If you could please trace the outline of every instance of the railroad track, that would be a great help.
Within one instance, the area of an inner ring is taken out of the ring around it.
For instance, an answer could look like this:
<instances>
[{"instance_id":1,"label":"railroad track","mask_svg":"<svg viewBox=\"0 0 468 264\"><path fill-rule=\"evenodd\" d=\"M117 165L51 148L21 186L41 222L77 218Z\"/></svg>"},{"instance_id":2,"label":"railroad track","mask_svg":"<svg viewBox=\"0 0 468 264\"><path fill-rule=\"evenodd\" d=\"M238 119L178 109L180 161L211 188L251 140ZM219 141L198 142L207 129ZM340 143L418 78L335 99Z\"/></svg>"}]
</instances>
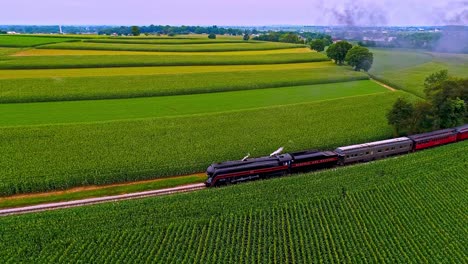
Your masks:
<instances>
[{"instance_id":1,"label":"railroad track","mask_svg":"<svg viewBox=\"0 0 468 264\"><path fill-rule=\"evenodd\" d=\"M0 210L0 216L14 215L51 210L74 207L96 204L115 201L127 200L147 197L167 195L176 193L189 192L198 190L206 188L205 183L197 183L199 184L194 184L164 189L148 191L126 194L110 196L91 198L84 199L64 202L50 203L31 206L21 207L8 209L4 209Z\"/></svg>"}]
</instances>

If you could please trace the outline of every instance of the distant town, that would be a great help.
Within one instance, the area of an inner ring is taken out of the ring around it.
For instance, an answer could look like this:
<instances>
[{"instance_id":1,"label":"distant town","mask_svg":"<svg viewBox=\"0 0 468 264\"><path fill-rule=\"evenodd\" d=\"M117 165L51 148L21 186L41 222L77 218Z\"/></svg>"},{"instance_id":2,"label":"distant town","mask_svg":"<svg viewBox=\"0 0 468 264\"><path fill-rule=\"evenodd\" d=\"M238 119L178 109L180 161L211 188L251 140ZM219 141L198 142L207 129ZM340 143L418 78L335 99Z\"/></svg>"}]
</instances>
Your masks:
<instances>
[{"instance_id":1,"label":"distant town","mask_svg":"<svg viewBox=\"0 0 468 264\"><path fill-rule=\"evenodd\" d=\"M383 26L369 27L347 26L296 26L288 25L266 26L173 26L151 25L149 26L138 26L140 33L146 35L167 35L172 36L186 34L204 34L237 35L249 34L253 38L265 34L277 32L282 33L292 33L297 34L298 38L305 43L315 34L323 34L330 35L334 41L339 40L355 41L364 46L375 47L424 49L443 52L462 53L468 53L468 26L462 26ZM40 26L32 25L0 25L0 34L79 34L119 36L125 36L134 35L130 26L105 26L97 25L81 26L59 25Z\"/></svg>"}]
</instances>

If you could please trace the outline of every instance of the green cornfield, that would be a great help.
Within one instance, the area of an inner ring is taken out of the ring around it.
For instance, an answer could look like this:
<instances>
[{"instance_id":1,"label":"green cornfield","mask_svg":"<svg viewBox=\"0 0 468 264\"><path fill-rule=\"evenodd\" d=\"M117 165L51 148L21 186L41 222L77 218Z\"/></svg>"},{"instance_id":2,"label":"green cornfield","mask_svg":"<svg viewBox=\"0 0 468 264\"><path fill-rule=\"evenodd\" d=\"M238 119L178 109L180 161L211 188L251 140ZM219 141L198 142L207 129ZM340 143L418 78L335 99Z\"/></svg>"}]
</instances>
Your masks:
<instances>
[{"instance_id":1,"label":"green cornfield","mask_svg":"<svg viewBox=\"0 0 468 264\"><path fill-rule=\"evenodd\" d=\"M133 51L151 51L184 52L206 52L210 51L214 52L221 51L231 51L254 50L290 49L288 48L306 47L302 44L294 44L274 42L251 42L235 43L237 42L229 43L218 43L214 41L208 44L193 44L187 45L186 43L180 44L134 44L112 43L72 42L74 43L59 43L42 46L38 48L55 49L72 49L95 50L117 50L126 51L124 50Z\"/></svg>"},{"instance_id":2,"label":"green cornfield","mask_svg":"<svg viewBox=\"0 0 468 264\"><path fill-rule=\"evenodd\" d=\"M367 75L344 68L338 67L317 68L311 67L306 69L245 71L192 73L119 76L76 77L56 78L0 79L0 103L36 102L53 101L66 101L92 99L110 99L191 94L243 90L329 83L333 83L368 79Z\"/></svg>"},{"instance_id":3,"label":"green cornfield","mask_svg":"<svg viewBox=\"0 0 468 264\"><path fill-rule=\"evenodd\" d=\"M0 142L4 142L0 151L0 195L45 191L95 184L106 184L202 172L211 162L238 159L249 152L254 156L265 155L283 145L287 151L307 149L332 149L338 146L392 137L392 129L386 124L385 113L398 97L409 97L404 93L395 92L359 96L313 103L298 104L230 112L177 117L167 117L121 121L12 127L0 127Z\"/></svg>"},{"instance_id":4,"label":"green cornfield","mask_svg":"<svg viewBox=\"0 0 468 264\"><path fill-rule=\"evenodd\" d=\"M0 60L0 69L51 69L74 68L92 68L115 67L134 67L157 66L180 66L203 65L242 65L246 64L250 65L269 64L296 63L317 62L330 60L320 53L308 52L310 53L261 54L262 55L207 55L203 53L204 55L170 55L121 55L115 56L111 55L83 56L38 56L10 57L5 60Z\"/></svg>"},{"instance_id":5,"label":"green cornfield","mask_svg":"<svg viewBox=\"0 0 468 264\"><path fill-rule=\"evenodd\" d=\"M468 201L467 189L467 141L395 158L322 172L236 185L228 187L162 197L150 198L25 215L0 218L0 260L4 263L38 262L49 263L67 263L71 260L87 263L125 262L190 263L445 263L464 263L468 257L466 247L468 235L466 214Z\"/></svg>"},{"instance_id":6,"label":"green cornfield","mask_svg":"<svg viewBox=\"0 0 468 264\"><path fill-rule=\"evenodd\" d=\"M2 35L0 38L0 47L32 47L42 45L62 42L77 41L77 39L71 38L58 37L36 36L28 36Z\"/></svg>"}]
</instances>

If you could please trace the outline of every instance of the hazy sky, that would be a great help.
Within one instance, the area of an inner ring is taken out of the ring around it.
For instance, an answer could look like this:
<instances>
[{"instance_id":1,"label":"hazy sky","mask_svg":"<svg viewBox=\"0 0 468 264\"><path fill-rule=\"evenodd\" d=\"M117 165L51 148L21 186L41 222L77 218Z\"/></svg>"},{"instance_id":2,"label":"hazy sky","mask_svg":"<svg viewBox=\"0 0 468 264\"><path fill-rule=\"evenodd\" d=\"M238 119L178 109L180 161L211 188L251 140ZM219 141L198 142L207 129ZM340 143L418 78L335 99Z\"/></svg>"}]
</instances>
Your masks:
<instances>
[{"instance_id":1,"label":"hazy sky","mask_svg":"<svg viewBox=\"0 0 468 264\"><path fill-rule=\"evenodd\" d=\"M78 24L147 25L151 24L190 25L266 25L277 24L324 25L442 25L449 24L468 25L468 0L322 0L193 0L4 0L1 6L0 24L61 24L65 25Z\"/></svg>"}]
</instances>

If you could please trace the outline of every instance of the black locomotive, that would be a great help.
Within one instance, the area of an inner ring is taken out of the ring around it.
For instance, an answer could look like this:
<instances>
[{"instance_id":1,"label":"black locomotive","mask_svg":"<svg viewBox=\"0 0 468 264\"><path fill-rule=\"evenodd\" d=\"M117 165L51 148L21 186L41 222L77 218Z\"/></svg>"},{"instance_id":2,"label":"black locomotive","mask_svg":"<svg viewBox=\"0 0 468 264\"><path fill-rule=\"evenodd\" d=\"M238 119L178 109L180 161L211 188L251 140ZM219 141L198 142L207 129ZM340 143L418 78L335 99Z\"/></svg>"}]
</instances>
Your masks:
<instances>
[{"instance_id":1,"label":"black locomotive","mask_svg":"<svg viewBox=\"0 0 468 264\"><path fill-rule=\"evenodd\" d=\"M468 139L468 123L460 127L449 129L445 129L432 132L409 136L355 145L340 147L333 151L326 151L310 150L292 153L280 154L281 149L273 153L269 157L251 158L247 157L241 160L235 161L229 161L210 165L207 170L208 179L205 183L207 187L217 186L228 183L232 183L261 178L266 178L285 175L291 173L311 171L360 162L365 162L385 158L390 156L399 155L428 148L451 143Z\"/></svg>"}]
</instances>

